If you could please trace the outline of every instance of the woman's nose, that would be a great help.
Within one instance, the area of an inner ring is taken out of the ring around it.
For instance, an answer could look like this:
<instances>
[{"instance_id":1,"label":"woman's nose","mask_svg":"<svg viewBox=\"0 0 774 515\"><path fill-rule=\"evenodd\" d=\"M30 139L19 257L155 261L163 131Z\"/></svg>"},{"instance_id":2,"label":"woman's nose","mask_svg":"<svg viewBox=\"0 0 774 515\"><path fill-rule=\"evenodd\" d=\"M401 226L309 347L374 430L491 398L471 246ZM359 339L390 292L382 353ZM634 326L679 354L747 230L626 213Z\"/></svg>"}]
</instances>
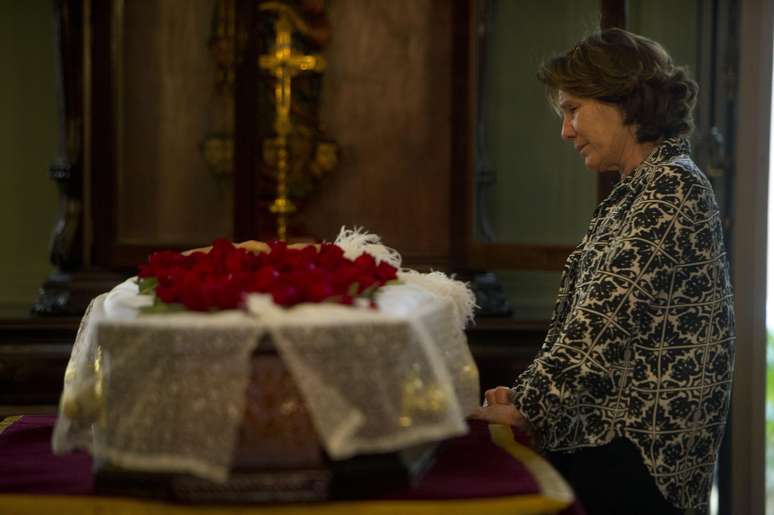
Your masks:
<instances>
[{"instance_id":1,"label":"woman's nose","mask_svg":"<svg viewBox=\"0 0 774 515\"><path fill-rule=\"evenodd\" d=\"M561 135L562 139L567 140L571 139L575 137L575 131L569 118L565 116L562 123Z\"/></svg>"}]
</instances>

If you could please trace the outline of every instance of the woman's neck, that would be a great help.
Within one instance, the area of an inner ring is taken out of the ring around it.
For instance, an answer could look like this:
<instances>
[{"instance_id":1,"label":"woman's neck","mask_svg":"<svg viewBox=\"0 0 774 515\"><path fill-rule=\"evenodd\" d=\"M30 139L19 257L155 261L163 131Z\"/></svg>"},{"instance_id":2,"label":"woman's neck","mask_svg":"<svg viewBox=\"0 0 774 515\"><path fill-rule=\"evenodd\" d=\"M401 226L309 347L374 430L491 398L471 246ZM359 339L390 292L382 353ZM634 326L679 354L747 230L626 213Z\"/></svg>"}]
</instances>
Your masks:
<instances>
[{"instance_id":1,"label":"woman's neck","mask_svg":"<svg viewBox=\"0 0 774 515\"><path fill-rule=\"evenodd\" d=\"M640 164L646 160L653 151L658 146L659 142L645 142L634 144L626 159L621 164L619 172L622 179L626 177Z\"/></svg>"}]
</instances>

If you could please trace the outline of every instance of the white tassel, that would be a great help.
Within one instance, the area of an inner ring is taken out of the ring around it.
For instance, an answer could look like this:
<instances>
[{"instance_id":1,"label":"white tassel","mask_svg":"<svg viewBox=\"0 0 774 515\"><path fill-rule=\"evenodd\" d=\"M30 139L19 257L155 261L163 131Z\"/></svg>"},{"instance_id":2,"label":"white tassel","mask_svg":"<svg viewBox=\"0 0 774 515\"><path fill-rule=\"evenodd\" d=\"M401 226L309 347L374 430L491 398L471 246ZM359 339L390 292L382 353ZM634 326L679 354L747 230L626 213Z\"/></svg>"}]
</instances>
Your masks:
<instances>
[{"instance_id":1,"label":"white tassel","mask_svg":"<svg viewBox=\"0 0 774 515\"><path fill-rule=\"evenodd\" d=\"M449 298L454 303L459 329L462 330L474 320L474 310L477 306L475 300L475 296L467 284L456 280L439 271L435 271L428 273L421 273L407 268L399 272L398 276L399 280L407 284L415 284L439 296Z\"/></svg>"},{"instance_id":2,"label":"white tassel","mask_svg":"<svg viewBox=\"0 0 774 515\"><path fill-rule=\"evenodd\" d=\"M399 269L403 260L397 251L382 244L379 235L366 232L363 228L359 227L352 229L348 229L343 225L334 243L343 249L345 257L351 259L355 259L364 252L373 256L376 260L385 262Z\"/></svg>"}]
</instances>

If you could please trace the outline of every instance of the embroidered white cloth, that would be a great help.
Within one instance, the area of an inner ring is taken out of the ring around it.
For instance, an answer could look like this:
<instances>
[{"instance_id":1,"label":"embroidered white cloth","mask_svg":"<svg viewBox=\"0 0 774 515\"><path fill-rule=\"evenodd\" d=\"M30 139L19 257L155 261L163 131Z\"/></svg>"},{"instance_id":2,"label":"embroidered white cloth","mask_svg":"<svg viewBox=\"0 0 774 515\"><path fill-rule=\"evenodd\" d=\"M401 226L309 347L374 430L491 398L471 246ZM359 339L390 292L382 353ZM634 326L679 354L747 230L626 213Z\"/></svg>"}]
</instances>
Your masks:
<instances>
[{"instance_id":1,"label":"embroidered white cloth","mask_svg":"<svg viewBox=\"0 0 774 515\"><path fill-rule=\"evenodd\" d=\"M227 478L244 407L244 393L249 380L249 358L265 335L269 335L298 384L325 449L334 460L358 454L391 451L464 433L467 429L464 418L479 402L478 372L467 345L464 327L472 312L472 295L465 285L436 272L428 275L406 270L399 273L400 284L384 286L377 295L377 310L328 304L304 304L284 311L259 295L248 299L248 312L232 311L211 314L191 313L139 315L140 308L152 301L139 293L133 279L94 299L82 322L66 372L59 417L52 440L57 454L76 448L88 449L96 459L106 459L125 468L190 473L219 482Z\"/></svg>"}]
</instances>

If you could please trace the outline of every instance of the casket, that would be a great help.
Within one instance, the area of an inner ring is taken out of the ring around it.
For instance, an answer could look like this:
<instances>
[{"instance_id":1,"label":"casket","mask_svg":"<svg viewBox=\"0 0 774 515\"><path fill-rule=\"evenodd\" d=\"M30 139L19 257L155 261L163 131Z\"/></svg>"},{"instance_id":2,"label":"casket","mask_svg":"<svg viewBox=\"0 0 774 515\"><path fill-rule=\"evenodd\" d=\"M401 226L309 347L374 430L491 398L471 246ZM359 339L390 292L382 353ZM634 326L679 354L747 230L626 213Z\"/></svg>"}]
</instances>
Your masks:
<instances>
[{"instance_id":1,"label":"casket","mask_svg":"<svg viewBox=\"0 0 774 515\"><path fill-rule=\"evenodd\" d=\"M132 279L94 300L83 321L65 377L65 387L53 439L54 451L61 453L76 448L85 448L95 457L97 486L104 491L162 497L195 502L298 501L379 493L375 489L414 480L427 465L437 442L467 432L465 417L479 402L478 374L465 340L464 325L469 313L467 290L444 276L403 272L400 284L385 286L378 296L377 309L322 304L280 309L261 298L251 299L247 311L140 315L142 300Z\"/></svg>"}]
</instances>

